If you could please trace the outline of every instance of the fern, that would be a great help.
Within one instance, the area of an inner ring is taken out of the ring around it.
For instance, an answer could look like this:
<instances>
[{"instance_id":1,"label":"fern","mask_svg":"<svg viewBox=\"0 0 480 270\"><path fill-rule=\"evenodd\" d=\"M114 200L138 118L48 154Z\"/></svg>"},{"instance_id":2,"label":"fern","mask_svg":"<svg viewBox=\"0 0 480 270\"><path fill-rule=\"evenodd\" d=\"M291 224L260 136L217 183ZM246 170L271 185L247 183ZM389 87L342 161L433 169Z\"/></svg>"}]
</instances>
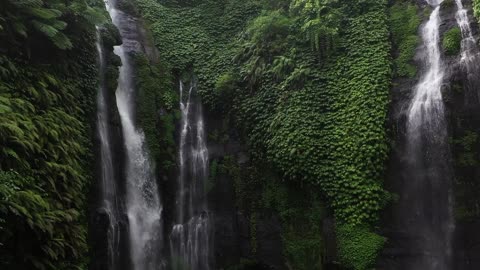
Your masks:
<instances>
[{"instance_id":1,"label":"fern","mask_svg":"<svg viewBox=\"0 0 480 270\"><path fill-rule=\"evenodd\" d=\"M101 24L107 20L100 9L90 7L85 0L78 0L66 2L62 1L26 0L5 0L0 11L0 38L6 40L11 44L10 49L16 47L15 45L19 43L25 44L24 40L31 38L32 34L39 33L46 36L55 47L64 50L73 48L72 43L67 32L67 23L62 19L65 15L74 16L73 21L82 28L93 30L96 24Z\"/></svg>"},{"instance_id":2,"label":"fern","mask_svg":"<svg viewBox=\"0 0 480 270\"><path fill-rule=\"evenodd\" d=\"M31 23L35 29L36 29L41 32L45 35L51 38L55 37L58 33L59 35L59 30L54 27L51 25L40 21L34 20L32 20Z\"/></svg>"},{"instance_id":3,"label":"fern","mask_svg":"<svg viewBox=\"0 0 480 270\"><path fill-rule=\"evenodd\" d=\"M58 10L53 9L41 8L26 8L25 11L28 14L36 18L41 19L47 20L57 18L61 16L62 14L62 12Z\"/></svg>"},{"instance_id":4,"label":"fern","mask_svg":"<svg viewBox=\"0 0 480 270\"><path fill-rule=\"evenodd\" d=\"M69 49L73 48L73 45L71 41L67 36L62 33L57 33L56 35L52 37L52 40L53 42L58 48L63 49Z\"/></svg>"}]
</instances>

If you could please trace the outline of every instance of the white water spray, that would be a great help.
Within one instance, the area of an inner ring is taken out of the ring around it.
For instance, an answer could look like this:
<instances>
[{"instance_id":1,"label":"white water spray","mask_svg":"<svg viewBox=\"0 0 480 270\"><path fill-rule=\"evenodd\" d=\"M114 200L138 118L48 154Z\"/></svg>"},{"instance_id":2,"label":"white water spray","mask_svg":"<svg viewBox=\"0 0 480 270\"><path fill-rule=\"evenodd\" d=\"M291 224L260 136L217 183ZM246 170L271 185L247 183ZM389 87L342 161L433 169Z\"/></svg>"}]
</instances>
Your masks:
<instances>
[{"instance_id":1,"label":"white water spray","mask_svg":"<svg viewBox=\"0 0 480 270\"><path fill-rule=\"evenodd\" d=\"M461 0L455 0L457 7L456 20L462 34L461 49L461 56L460 60L461 64L466 71L467 79L467 90L471 90L465 94L467 94L467 98L466 102L470 102L470 98L476 94L479 101L480 101L480 93L479 89L480 75L480 63L479 65L480 57L480 52L477 45L477 39L473 35L468 14L468 10L464 6Z\"/></svg>"},{"instance_id":2,"label":"white water spray","mask_svg":"<svg viewBox=\"0 0 480 270\"><path fill-rule=\"evenodd\" d=\"M134 110L135 98L135 87L133 79L134 74L127 49L132 50L129 46L132 42L129 38L136 29L129 16L116 9L114 3L107 1L107 9L114 24L119 30L122 37L123 45L115 47L113 52L121 58L122 65L119 71L118 86L116 93L116 101L120 116L126 153L126 208L129 224L130 248L133 270L155 270L162 269L163 263L160 252L162 241L162 230L161 221L162 207L159 196L159 191L151 162L146 148L144 132L135 126L135 114Z\"/></svg>"},{"instance_id":3,"label":"white water spray","mask_svg":"<svg viewBox=\"0 0 480 270\"><path fill-rule=\"evenodd\" d=\"M417 258L410 266L410 270L447 270L451 268L451 246L454 223L452 208L450 153L447 140L447 129L444 104L441 90L445 77L445 70L440 48L440 8L441 0L429 0L428 2L433 8L431 15L421 31L421 35L424 45L422 52L425 70L414 90L414 95L410 104L407 117L407 155L409 162L409 178L405 184L405 190L408 194L404 195L411 204L409 211L415 227L406 229L412 240L412 249L418 252Z\"/></svg>"},{"instance_id":4,"label":"white water spray","mask_svg":"<svg viewBox=\"0 0 480 270\"><path fill-rule=\"evenodd\" d=\"M424 74L415 88L415 93L408 112L408 132L416 138L420 135L419 131L422 127L426 129L433 130L438 129L444 119L444 108L441 91L445 71L441 60L441 56L439 44L440 40L439 30L440 20L440 6L436 6L431 14L429 20L424 26L421 33L425 48L426 73ZM435 1L427 1L430 3Z\"/></svg>"},{"instance_id":5,"label":"white water spray","mask_svg":"<svg viewBox=\"0 0 480 270\"><path fill-rule=\"evenodd\" d=\"M101 208L108 217L109 226L107 231L108 263L109 270L116 270L116 264L119 253L119 248L120 232L118 226L118 204L116 190L116 178L114 172L109 129L108 125L109 117L108 107L106 102L107 88L105 84L105 57L101 38L100 31L97 27L97 40L96 45L97 47L100 76L100 85L97 97L97 130L100 141L100 153L101 175Z\"/></svg>"},{"instance_id":6,"label":"white water spray","mask_svg":"<svg viewBox=\"0 0 480 270\"><path fill-rule=\"evenodd\" d=\"M209 214L207 209L205 188L208 177L208 150L206 145L202 107L196 95L197 86L194 78L186 93L184 83L180 81L180 107L182 114L179 147L179 167L178 188L176 198L176 219L170 237L170 246L172 257L173 269L206 270L210 270L210 235Z\"/></svg>"}]
</instances>

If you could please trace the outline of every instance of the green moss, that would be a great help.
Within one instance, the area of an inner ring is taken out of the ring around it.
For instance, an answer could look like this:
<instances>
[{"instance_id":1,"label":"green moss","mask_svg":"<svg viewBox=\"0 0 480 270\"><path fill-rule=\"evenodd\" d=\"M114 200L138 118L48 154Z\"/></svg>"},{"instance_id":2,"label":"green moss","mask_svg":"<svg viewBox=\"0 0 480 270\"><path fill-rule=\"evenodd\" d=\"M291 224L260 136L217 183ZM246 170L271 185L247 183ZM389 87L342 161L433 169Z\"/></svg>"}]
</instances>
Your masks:
<instances>
[{"instance_id":1,"label":"green moss","mask_svg":"<svg viewBox=\"0 0 480 270\"><path fill-rule=\"evenodd\" d=\"M457 165L464 167L470 167L468 166L474 167L478 165L479 163L477 155L477 152L475 148L478 142L478 134L471 131L467 131L463 137L459 139L454 141L457 147L459 146L462 150L457 154L456 161Z\"/></svg>"},{"instance_id":2,"label":"green moss","mask_svg":"<svg viewBox=\"0 0 480 270\"><path fill-rule=\"evenodd\" d=\"M480 203L477 196L480 186L472 177L479 163L478 152L479 138L478 131L466 129L465 127L461 134L462 135L452 141L452 149L453 149L456 173L456 178L454 191L456 204L455 205L454 212L456 220L463 221L472 220L480 216Z\"/></svg>"},{"instance_id":3,"label":"green moss","mask_svg":"<svg viewBox=\"0 0 480 270\"><path fill-rule=\"evenodd\" d=\"M421 20L418 14L419 12L416 4L407 2L398 2L391 7L390 8L390 12L389 23L395 52L394 57L394 64L393 68L394 76L399 77L413 77L416 73L416 67L412 64L412 60L415 54L416 48L419 42L419 38L417 34Z\"/></svg>"},{"instance_id":4,"label":"green moss","mask_svg":"<svg viewBox=\"0 0 480 270\"><path fill-rule=\"evenodd\" d=\"M213 159L215 160L210 161L209 177L207 182L205 184L205 189L207 193L209 192L214 188L217 181L217 179L219 171L218 165L218 161L217 159Z\"/></svg>"},{"instance_id":5,"label":"green moss","mask_svg":"<svg viewBox=\"0 0 480 270\"><path fill-rule=\"evenodd\" d=\"M242 258L240 261L240 263L236 265L228 267L227 270L244 270L253 269L257 269L259 263L254 260Z\"/></svg>"},{"instance_id":6,"label":"green moss","mask_svg":"<svg viewBox=\"0 0 480 270\"><path fill-rule=\"evenodd\" d=\"M342 226L337 227L337 236L339 256L342 265L355 270L365 270L370 269L375 266L376 259L385 242L385 238L371 232L368 228L361 226L342 225Z\"/></svg>"},{"instance_id":7,"label":"green moss","mask_svg":"<svg viewBox=\"0 0 480 270\"><path fill-rule=\"evenodd\" d=\"M172 169L175 165L175 156L176 154L174 136L175 128L175 114L177 110L178 96L174 89L170 75L164 71L164 67L158 63L151 62L142 54L137 54L133 56L135 65L137 94L137 122L144 132L149 151L163 173Z\"/></svg>"},{"instance_id":8,"label":"green moss","mask_svg":"<svg viewBox=\"0 0 480 270\"><path fill-rule=\"evenodd\" d=\"M257 252L258 247L257 230L257 224L258 214L257 212L253 212L249 217L249 222L250 222L249 226L250 232L250 246L253 254L256 254Z\"/></svg>"},{"instance_id":9,"label":"green moss","mask_svg":"<svg viewBox=\"0 0 480 270\"><path fill-rule=\"evenodd\" d=\"M442 44L446 54L449 55L456 55L460 52L461 46L462 36L461 31L459 27L455 27L444 33Z\"/></svg>"},{"instance_id":10,"label":"green moss","mask_svg":"<svg viewBox=\"0 0 480 270\"><path fill-rule=\"evenodd\" d=\"M295 269L302 270L319 269L323 269L324 242L322 232L323 219L326 212L323 205L319 200L311 197L302 204L296 204L292 206L285 205L285 207L279 210L284 225L282 237L285 248L284 253L288 264ZM300 200L294 196L289 196L285 202L290 204L295 203L293 199Z\"/></svg>"},{"instance_id":11,"label":"green moss","mask_svg":"<svg viewBox=\"0 0 480 270\"><path fill-rule=\"evenodd\" d=\"M392 74L386 0L366 0L322 6L322 10L332 17L333 24L325 29L320 18L302 6L291 8L287 5L257 5L255 1L206 1L181 7L161 4L152 0L137 0L141 12L150 24L162 57L168 64L172 72L181 73L192 68L199 79L199 88L202 99L210 110L222 110L225 119L233 119L229 130L235 130L248 147L251 159L274 172L272 177L256 164L241 169L231 156L219 161L219 172L228 172L234 181L238 207L251 216L264 207L263 193L272 182L288 182L290 187L296 187L307 200L296 208L287 206L275 208L284 218L282 222L285 228L292 227L284 236L284 244L290 260L301 269L306 265L319 263L319 253L307 253L308 247L321 247L321 231L310 220L305 228L294 222L294 211L305 211L302 221L318 214L317 200L326 203L333 212L339 226L368 226L376 223L389 195L381 187L388 148L384 126L387 114L388 94ZM411 56L408 48L416 47L415 30L419 22L413 18L407 28L399 30L398 44L402 44L403 53L399 63L405 64L400 73L410 75L415 73L408 66ZM330 44L328 37L335 37L335 50L325 50L321 53L311 44L312 40ZM368 245L360 253L376 254L378 246ZM402 13L395 23L416 12L414 7L409 7L407 15ZM355 253L345 253L345 262L355 261ZM302 196L288 197L287 203L302 201ZM307 39L304 27L305 21L316 27L310 28ZM362 237L366 232L356 229L350 233ZM310 189L323 196L321 200L311 194ZM317 35L317 31L334 31L327 35ZM305 233L294 233L297 228L304 228ZM343 27L334 27L338 23Z\"/></svg>"},{"instance_id":12,"label":"green moss","mask_svg":"<svg viewBox=\"0 0 480 270\"><path fill-rule=\"evenodd\" d=\"M472 6L474 14L474 15L477 19L478 22L480 19L480 1L478 0L473 0L473 8Z\"/></svg>"},{"instance_id":13,"label":"green moss","mask_svg":"<svg viewBox=\"0 0 480 270\"><path fill-rule=\"evenodd\" d=\"M455 0L444 0L441 4L442 8L451 8L455 6Z\"/></svg>"},{"instance_id":14,"label":"green moss","mask_svg":"<svg viewBox=\"0 0 480 270\"><path fill-rule=\"evenodd\" d=\"M217 96L216 104L221 105L223 104L226 105L234 98L235 90L237 89L237 85L238 79L232 72L227 72L218 77L218 78L215 83L215 93L212 94ZM224 111L228 111L228 108L223 108Z\"/></svg>"}]
</instances>

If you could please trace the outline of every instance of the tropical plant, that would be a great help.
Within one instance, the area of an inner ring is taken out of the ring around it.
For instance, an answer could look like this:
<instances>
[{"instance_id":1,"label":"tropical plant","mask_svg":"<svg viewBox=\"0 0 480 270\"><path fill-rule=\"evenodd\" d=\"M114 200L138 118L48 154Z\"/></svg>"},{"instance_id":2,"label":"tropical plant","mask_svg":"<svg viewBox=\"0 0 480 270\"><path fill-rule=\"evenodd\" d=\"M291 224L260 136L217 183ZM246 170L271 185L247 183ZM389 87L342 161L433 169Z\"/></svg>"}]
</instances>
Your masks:
<instances>
[{"instance_id":1,"label":"tropical plant","mask_svg":"<svg viewBox=\"0 0 480 270\"><path fill-rule=\"evenodd\" d=\"M50 1L38 0L5 0L0 3L0 35L1 39L5 39L0 45L4 42L11 43L15 45L27 45L35 39L38 43L37 34L45 37L59 49L71 49L73 45L71 40L66 33L66 29L68 25L68 21L74 21L73 17L79 18L80 22L75 22L79 25L90 25L104 21L103 13L96 8L91 7L85 0L66 1L62 0L54 0Z\"/></svg>"}]
</instances>

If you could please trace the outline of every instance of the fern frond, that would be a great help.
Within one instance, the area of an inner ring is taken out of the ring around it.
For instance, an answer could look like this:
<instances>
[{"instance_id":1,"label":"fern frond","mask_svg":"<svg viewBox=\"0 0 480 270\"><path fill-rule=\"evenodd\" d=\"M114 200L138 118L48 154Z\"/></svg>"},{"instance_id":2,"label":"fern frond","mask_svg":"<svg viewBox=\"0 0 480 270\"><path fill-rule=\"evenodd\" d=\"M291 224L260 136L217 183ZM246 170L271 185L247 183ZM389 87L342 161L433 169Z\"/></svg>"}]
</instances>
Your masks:
<instances>
[{"instance_id":1,"label":"fern frond","mask_svg":"<svg viewBox=\"0 0 480 270\"><path fill-rule=\"evenodd\" d=\"M64 49L63 50L67 49L71 49L73 48L73 44L72 44L70 39L64 34L60 32L59 32L54 36L53 35L52 40L55 45L60 49Z\"/></svg>"},{"instance_id":2,"label":"fern frond","mask_svg":"<svg viewBox=\"0 0 480 270\"><path fill-rule=\"evenodd\" d=\"M27 37L27 28L24 23L23 23L19 21L14 21L12 25L15 32L20 35L24 37Z\"/></svg>"},{"instance_id":3,"label":"fern frond","mask_svg":"<svg viewBox=\"0 0 480 270\"><path fill-rule=\"evenodd\" d=\"M37 20L32 20L31 22L35 29L41 32L47 36L51 38L52 38L58 34L59 32L56 28L51 25L45 23Z\"/></svg>"},{"instance_id":4,"label":"fern frond","mask_svg":"<svg viewBox=\"0 0 480 270\"><path fill-rule=\"evenodd\" d=\"M62 12L58 10L53 9L41 8L28 8L23 11L30 15L34 17L46 20L57 18L61 16L62 14Z\"/></svg>"},{"instance_id":5,"label":"fern frond","mask_svg":"<svg viewBox=\"0 0 480 270\"><path fill-rule=\"evenodd\" d=\"M36 7L40 7L43 5L43 1L41 0L7 0L10 4L15 6L19 8Z\"/></svg>"}]
</instances>

